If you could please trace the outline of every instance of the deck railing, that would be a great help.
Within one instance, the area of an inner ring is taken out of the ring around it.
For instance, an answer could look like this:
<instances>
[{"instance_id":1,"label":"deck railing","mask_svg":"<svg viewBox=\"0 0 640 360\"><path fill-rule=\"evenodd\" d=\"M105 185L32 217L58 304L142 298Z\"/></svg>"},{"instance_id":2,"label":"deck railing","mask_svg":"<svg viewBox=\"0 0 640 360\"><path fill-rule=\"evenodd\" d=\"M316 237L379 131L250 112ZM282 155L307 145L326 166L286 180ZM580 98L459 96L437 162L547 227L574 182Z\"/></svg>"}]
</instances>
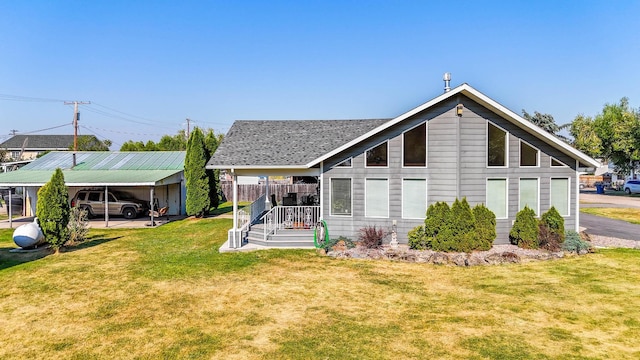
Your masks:
<instances>
[{"instance_id":1,"label":"deck railing","mask_svg":"<svg viewBox=\"0 0 640 360\"><path fill-rule=\"evenodd\" d=\"M229 242L233 248L241 247L245 235L249 229L250 225L260 218L265 209L265 195L263 194L256 200L252 203L238 210L238 228L237 233L240 237L239 243L233 243L232 238L233 233L231 232L234 230L230 230L229 235Z\"/></svg>"},{"instance_id":2,"label":"deck railing","mask_svg":"<svg viewBox=\"0 0 640 360\"><path fill-rule=\"evenodd\" d=\"M268 236L272 234L276 234L278 230L287 229L312 229L319 220L320 218L320 206L275 206L263 216L264 232L264 240L266 241Z\"/></svg>"}]
</instances>

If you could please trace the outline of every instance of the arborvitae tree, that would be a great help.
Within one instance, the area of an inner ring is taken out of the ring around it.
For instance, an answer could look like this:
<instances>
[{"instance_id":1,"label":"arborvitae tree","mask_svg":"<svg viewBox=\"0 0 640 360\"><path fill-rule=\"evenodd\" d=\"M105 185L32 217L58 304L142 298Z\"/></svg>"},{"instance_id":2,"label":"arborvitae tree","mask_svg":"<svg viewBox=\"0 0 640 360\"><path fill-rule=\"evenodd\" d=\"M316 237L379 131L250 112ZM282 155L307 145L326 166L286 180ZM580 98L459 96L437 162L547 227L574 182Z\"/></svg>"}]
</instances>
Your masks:
<instances>
[{"instance_id":1,"label":"arborvitae tree","mask_svg":"<svg viewBox=\"0 0 640 360\"><path fill-rule=\"evenodd\" d=\"M210 209L209 186L209 179L205 170L206 163L208 159L205 154L206 152L204 142L204 137L202 131L196 127L189 137L185 161L186 195L186 209L187 215L194 215L201 218Z\"/></svg>"},{"instance_id":2,"label":"arborvitae tree","mask_svg":"<svg viewBox=\"0 0 640 360\"><path fill-rule=\"evenodd\" d=\"M526 205L525 208L518 212L513 226L509 234L510 242L513 244L523 248L530 248L534 249L539 247L538 236L538 223L535 217L535 212Z\"/></svg>"},{"instance_id":3,"label":"arborvitae tree","mask_svg":"<svg viewBox=\"0 0 640 360\"><path fill-rule=\"evenodd\" d=\"M463 200L455 200L448 215L445 226L432 243L433 250L444 251L459 251L468 252L473 250L473 244L475 237L475 220L469 204L464 197Z\"/></svg>"},{"instance_id":4,"label":"arborvitae tree","mask_svg":"<svg viewBox=\"0 0 640 360\"><path fill-rule=\"evenodd\" d=\"M553 205L548 211L542 214L541 218L541 222L553 233L558 235L558 240L561 244L565 238L565 234L564 219L559 213Z\"/></svg>"},{"instance_id":5,"label":"arborvitae tree","mask_svg":"<svg viewBox=\"0 0 640 360\"><path fill-rule=\"evenodd\" d=\"M211 200L211 207L217 209L219 205L220 199L219 195L218 195L220 171L218 169L212 170L207 169L206 172L209 179L209 196ZM209 129L205 137L204 142L206 151L205 155L206 155L207 162L215 152L218 146L222 139L222 135L216 135L212 129Z\"/></svg>"},{"instance_id":6,"label":"arborvitae tree","mask_svg":"<svg viewBox=\"0 0 640 360\"><path fill-rule=\"evenodd\" d=\"M68 226L70 215L70 209L68 191L64 180L64 176L60 168L57 168L51 178L38 192L38 199L36 209L36 214L40 226L47 241L58 255L60 249L68 239Z\"/></svg>"},{"instance_id":7,"label":"arborvitae tree","mask_svg":"<svg viewBox=\"0 0 640 360\"><path fill-rule=\"evenodd\" d=\"M433 238L437 236L441 230L445 227L449 218L449 214L450 210L449 205L445 202L436 202L435 204L431 204L428 209L425 220L425 225L424 232L425 236Z\"/></svg>"},{"instance_id":8,"label":"arborvitae tree","mask_svg":"<svg viewBox=\"0 0 640 360\"><path fill-rule=\"evenodd\" d=\"M476 223L476 238L474 250L490 250L496 237L496 218L494 213L483 204L478 204L473 209L473 213Z\"/></svg>"}]
</instances>

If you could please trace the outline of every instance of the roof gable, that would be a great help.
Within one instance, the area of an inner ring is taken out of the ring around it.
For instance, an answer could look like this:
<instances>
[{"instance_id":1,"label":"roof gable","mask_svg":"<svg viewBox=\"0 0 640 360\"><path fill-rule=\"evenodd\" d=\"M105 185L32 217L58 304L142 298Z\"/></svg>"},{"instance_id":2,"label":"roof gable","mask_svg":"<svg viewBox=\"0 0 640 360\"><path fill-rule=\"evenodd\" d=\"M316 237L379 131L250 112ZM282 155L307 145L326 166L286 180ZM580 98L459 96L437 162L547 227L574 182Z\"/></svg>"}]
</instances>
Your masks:
<instances>
[{"instance_id":1,"label":"roof gable","mask_svg":"<svg viewBox=\"0 0 640 360\"><path fill-rule=\"evenodd\" d=\"M312 166L333 156L387 129L392 127L402 121L458 94L464 95L481 105L502 117L574 159L590 166L599 166L597 161L566 143L527 120L523 118L469 85L465 83L415 108L408 111L372 130L315 159L307 164L308 167Z\"/></svg>"}]
</instances>

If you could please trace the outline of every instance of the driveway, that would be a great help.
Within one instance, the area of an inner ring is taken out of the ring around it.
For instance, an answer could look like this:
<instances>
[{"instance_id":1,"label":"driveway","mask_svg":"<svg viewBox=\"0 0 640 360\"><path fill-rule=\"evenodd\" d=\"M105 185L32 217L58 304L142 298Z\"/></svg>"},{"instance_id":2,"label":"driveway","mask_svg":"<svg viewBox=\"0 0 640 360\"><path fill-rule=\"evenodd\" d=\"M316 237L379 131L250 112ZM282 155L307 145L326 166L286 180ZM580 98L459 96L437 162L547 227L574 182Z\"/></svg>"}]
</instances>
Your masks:
<instances>
[{"instance_id":1,"label":"driveway","mask_svg":"<svg viewBox=\"0 0 640 360\"><path fill-rule=\"evenodd\" d=\"M586 233L597 235L623 239L640 241L640 225L629 223L625 221L611 219L580 212L580 227L587 229ZM640 208L640 198L623 196L618 196L585 192L581 192L580 197L581 203L579 208L598 207L611 207Z\"/></svg>"}]
</instances>

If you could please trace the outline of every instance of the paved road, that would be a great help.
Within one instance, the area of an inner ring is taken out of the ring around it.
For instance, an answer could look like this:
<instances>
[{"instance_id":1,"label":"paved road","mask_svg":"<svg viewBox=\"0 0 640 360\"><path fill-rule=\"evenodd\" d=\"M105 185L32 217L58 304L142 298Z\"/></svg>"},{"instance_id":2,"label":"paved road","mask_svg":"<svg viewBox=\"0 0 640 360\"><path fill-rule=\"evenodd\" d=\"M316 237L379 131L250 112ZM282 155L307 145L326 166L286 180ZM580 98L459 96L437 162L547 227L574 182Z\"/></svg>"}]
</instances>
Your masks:
<instances>
[{"instance_id":1,"label":"paved road","mask_svg":"<svg viewBox=\"0 0 640 360\"><path fill-rule=\"evenodd\" d=\"M587 233L596 235L613 237L623 239L640 241L640 225L629 223L625 221L611 219L581 212L580 215L580 226L587 229ZM634 197L607 195L608 194L581 193L580 196L581 203L580 208L595 207L613 207L640 208L640 198Z\"/></svg>"},{"instance_id":2,"label":"paved road","mask_svg":"<svg viewBox=\"0 0 640 360\"><path fill-rule=\"evenodd\" d=\"M595 235L605 236L623 239L640 241L640 225L629 223L625 221L611 219L581 212L580 215L580 226L587 229L587 233Z\"/></svg>"}]
</instances>

